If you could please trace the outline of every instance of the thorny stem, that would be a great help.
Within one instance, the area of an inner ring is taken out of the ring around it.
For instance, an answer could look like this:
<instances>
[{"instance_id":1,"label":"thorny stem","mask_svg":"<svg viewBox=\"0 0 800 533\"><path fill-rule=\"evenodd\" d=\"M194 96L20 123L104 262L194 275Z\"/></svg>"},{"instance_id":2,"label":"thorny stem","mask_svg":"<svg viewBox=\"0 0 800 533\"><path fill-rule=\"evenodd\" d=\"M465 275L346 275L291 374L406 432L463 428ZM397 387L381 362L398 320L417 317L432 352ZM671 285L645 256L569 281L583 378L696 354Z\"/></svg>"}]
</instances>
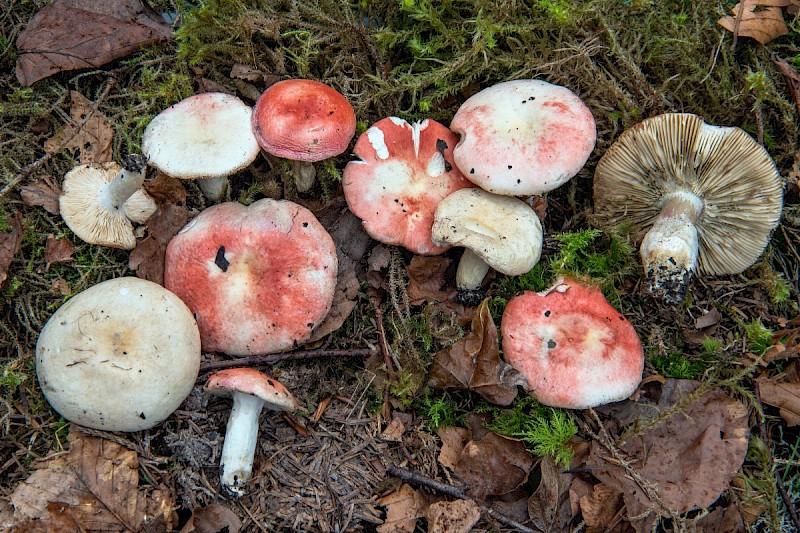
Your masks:
<instances>
[{"instance_id":1,"label":"thorny stem","mask_svg":"<svg viewBox=\"0 0 800 533\"><path fill-rule=\"evenodd\" d=\"M106 98L115 84L114 78L109 77L105 88L88 112L85 117L71 133L59 142L55 148L32 163L24 167L0 192L0 201L7 194L34 172L37 170L58 153L81 132L97 111L98 107Z\"/></svg>"},{"instance_id":2,"label":"thorny stem","mask_svg":"<svg viewBox=\"0 0 800 533\"><path fill-rule=\"evenodd\" d=\"M350 350L320 350L300 351L270 354L258 355L227 360L202 363L200 367L200 371L204 371L245 366L272 365L282 361L297 360L305 360L326 357L365 357L372 353L372 349L352 349Z\"/></svg>"},{"instance_id":3,"label":"thorny stem","mask_svg":"<svg viewBox=\"0 0 800 533\"><path fill-rule=\"evenodd\" d=\"M796 530L800 532L800 519L783 482L782 476L781 478L773 468L773 473L778 491L785 506L794 525ZM764 422L763 407L760 394L760 389L757 383L755 390L755 398L759 406L759 413L757 416L759 432L771 459L773 459L770 444L770 438Z\"/></svg>"},{"instance_id":4,"label":"thorny stem","mask_svg":"<svg viewBox=\"0 0 800 533\"><path fill-rule=\"evenodd\" d=\"M388 474L407 482L423 486L449 496L459 499L472 499L466 493L465 488L460 488L438 481L434 480L422 475L400 467L390 465L387 469ZM485 505L478 503L478 506L492 518L505 525L514 528L518 531L526 533L534 533L533 529L527 527L520 523Z\"/></svg>"}]
</instances>

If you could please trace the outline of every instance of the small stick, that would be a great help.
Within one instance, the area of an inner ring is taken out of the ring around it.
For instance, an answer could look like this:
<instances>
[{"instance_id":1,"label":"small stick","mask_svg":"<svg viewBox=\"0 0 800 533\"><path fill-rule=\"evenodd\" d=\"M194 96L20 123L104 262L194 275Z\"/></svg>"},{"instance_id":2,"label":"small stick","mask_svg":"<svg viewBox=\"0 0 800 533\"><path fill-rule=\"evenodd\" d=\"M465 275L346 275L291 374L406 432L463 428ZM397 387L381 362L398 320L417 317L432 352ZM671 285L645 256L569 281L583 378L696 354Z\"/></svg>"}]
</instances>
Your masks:
<instances>
[{"instance_id":1,"label":"small stick","mask_svg":"<svg viewBox=\"0 0 800 533\"><path fill-rule=\"evenodd\" d=\"M423 486L449 496L460 499L472 499L466 493L466 487L460 488L435 480L406 469L392 465L387 468L388 474L407 482ZM478 503L479 507L491 517L507 526L512 527L521 532L526 533L534 533L534 530L512 519L485 505Z\"/></svg>"},{"instance_id":2,"label":"small stick","mask_svg":"<svg viewBox=\"0 0 800 533\"><path fill-rule=\"evenodd\" d=\"M22 168L18 174L0 191L0 200L18 185L42 166L48 161L81 132L97 110L102 101L107 97L115 83L114 78L108 78L106 87L84 118L77 126L71 134L66 137L51 151L46 153L38 159Z\"/></svg>"},{"instance_id":3,"label":"small stick","mask_svg":"<svg viewBox=\"0 0 800 533\"><path fill-rule=\"evenodd\" d=\"M219 369L245 366L272 365L282 361L293 360L306 360L324 357L364 357L371 354L373 350L367 349L353 349L349 350L315 350L288 352L272 354L257 355L221 361L215 361L202 363L200 367L200 371L214 370Z\"/></svg>"},{"instance_id":4,"label":"small stick","mask_svg":"<svg viewBox=\"0 0 800 533\"><path fill-rule=\"evenodd\" d=\"M774 476L777 488L796 530L800 532L800 519L787 492L781 476L774 472ZM770 438L764 422L763 405L761 399L758 383L755 388L755 397L760 407L759 411L756 415L758 420L758 424L760 436L768 450L770 449ZM771 451L770 456L773 460Z\"/></svg>"}]
</instances>

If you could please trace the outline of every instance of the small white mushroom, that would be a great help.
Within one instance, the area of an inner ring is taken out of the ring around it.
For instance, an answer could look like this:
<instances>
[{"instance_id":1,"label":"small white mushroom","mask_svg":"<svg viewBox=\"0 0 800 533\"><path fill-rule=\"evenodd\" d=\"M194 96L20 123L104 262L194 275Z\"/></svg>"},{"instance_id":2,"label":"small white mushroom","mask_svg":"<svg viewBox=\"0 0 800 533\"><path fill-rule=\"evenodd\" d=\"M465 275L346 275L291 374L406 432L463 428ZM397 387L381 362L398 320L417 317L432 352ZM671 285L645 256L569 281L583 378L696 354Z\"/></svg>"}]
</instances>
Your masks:
<instances>
[{"instance_id":1,"label":"small white mushroom","mask_svg":"<svg viewBox=\"0 0 800 533\"><path fill-rule=\"evenodd\" d=\"M292 412L300 408L293 395L278 381L263 373L251 368L234 368L220 371L210 376L205 387L206 392L216 395L231 395L233 404L227 427L221 455L220 474L222 487L239 497L246 493L246 485L252 473L259 425L259 415L264 407L273 410Z\"/></svg>"},{"instance_id":2,"label":"small white mushroom","mask_svg":"<svg viewBox=\"0 0 800 533\"><path fill-rule=\"evenodd\" d=\"M478 289L490 267L506 275L521 275L532 269L540 259L543 237L543 231L537 215L526 203L516 198L496 195L477 188L459 189L441 201L436 209L432 233L434 243L466 247L459 264L456 276L456 287L462 291L473 291Z\"/></svg>"}]
</instances>

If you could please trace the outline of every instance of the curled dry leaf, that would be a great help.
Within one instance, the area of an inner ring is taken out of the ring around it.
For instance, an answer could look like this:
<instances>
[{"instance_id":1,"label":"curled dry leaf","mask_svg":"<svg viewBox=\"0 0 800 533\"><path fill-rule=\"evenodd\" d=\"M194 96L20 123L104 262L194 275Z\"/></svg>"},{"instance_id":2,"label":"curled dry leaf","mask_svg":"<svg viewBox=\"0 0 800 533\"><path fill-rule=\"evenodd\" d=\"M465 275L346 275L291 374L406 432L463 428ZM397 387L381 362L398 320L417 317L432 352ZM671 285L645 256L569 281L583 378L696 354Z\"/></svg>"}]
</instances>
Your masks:
<instances>
[{"instance_id":1,"label":"curled dry leaf","mask_svg":"<svg viewBox=\"0 0 800 533\"><path fill-rule=\"evenodd\" d=\"M87 68L96 68L152 44L170 39L172 35L170 27L155 13L144 7L139 0L57 0L36 14L20 34L16 43L19 54L16 65L16 75L21 84L28 86L39 80L59 72Z\"/></svg>"},{"instance_id":2,"label":"curled dry leaf","mask_svg":"<svg viewBox=\"0 0 800 533\"><path fill-rule=\"evenodd\" d=\"M149 233L146 238L138 240L136 247L131 251L129 258L129 268L137 272L137 277L163 285L164 281L164 267L166 247L169 242L188 222L197 213L188 211L182 207L172 204L159 205L155 214L145 222Z\"/></svg>"},{"instance_id":3,"label":"curled dry leaf","mask_svg":"<svg viewBox=\"0 0 800 533\"><path fill-rule=\"evenodd\" d=\"M29 185L21 187L20 191L20 195L25 205L32 206L39 206L45 209L49 213L55 215L59 215L60 211L59 204L59 197L61 194L61 189L53 180L50 176L45 176Z\"/></svg>"},{"instance_id":4,"label":"curled dry leaf","mask_svg":"<svg viewBox=\"0 0 800 533\"><path fill-rule=\"evenodd\" d=\"M424 497L417 491L408 484L403 484L396 490L380 499L379 504L387 508L386 518L383 524L376 529L380 533L412 533L415 529L417 519L423 515L423 510L426 505Z\"/></svg>"},{"instance_id":5,"label":"curled dry leaf","mask_svg":"<svg viewBox=\"0 0 800 533\"><path fill-rule=\"evenodd\" d=\"M51 263L66 262L73 261L74 246L68 241L64 239L57 240L51 233L46 239L45 248L45 254L44 258L48 268Z\"/></svg>"},{"instance_id":6,"label":"curled dry leaf","mask_svg":"<svg viewBox=\"0 0 800 533\"><path fill-rule=\"evenodd\" d=\"M68 150L75 155L79 154L80 162L86 164L95 162L100 163L110 162L112 158L112 146L114 131L107 118L98 111L93 109L93 105L87 98L77 91L71 91L70 122L61 127L53 137L45 141L44 148L47 153L52 153L62 148Z\"/></svg>"},{"instance_id":7,"label":"curled dry leaf","mask_svg":"<svg viewBox=\"0 0 800 533\"><path fill-rule=\"evenodd\" d=\"M589 528L593 528L606 529L611 525L614 518L622 506L622 495L616 490L602 483L598 483L592 487L592 493L580 497L579 501L579 505L583 520Z\"/></svg>"},{"instance_id":8,"label":"curled dry leaf","mask_svg":"<svg viewBox=\"0 0 800 533\"><path fill-rule=\"evenodd\" d=\"M220 504L213 503L203 507L198 507L194 509L191 516L179 533L218 533L225 531L228 533L238 533L243 525L238 517L230 508Z\"/></svg>"},{"instance_id":9,"label":"curled dry leaf","mask_svg":"<svg viewBox=\"0 0 800 533\"><path fill-rule=\"evenodd\" d=\"M452 501L441 501L430 504L424 511L424 515L428 522L428 533L469 533L481 517L480 508L476 502L472 500L459 499Z\"/></svg>"},{"instance_id":10,"label":"curled dry leaf","mask_svg":"<svg viewBox=\"0 0 800 533\"><path fill-rule=\"evenodd\" d=\"M473 318L471 332L446 349L437 352L429 376L429 385L441 388L465 388L475 391L489 401L499 405L509 405L517 395L517 386L526 382L520 373L500 359L497 330L488 307L488 300L484 300L478 307Z\"/></svg>"},{"instance_id":11,"label":"curled dry leaf","mask_svg":"<svg viewBox=\"0 0 800 533\"><path fill-rule=\"evenodd\" d=\"M22 221L22 215L18 211L13 217L9 217L8 223L11 227L11 231L0 232L0 285L2 285L7 278L8 269L15 255L21 246L23 234Z\"/></svg>"},{"instance_id":12,"label":"curled dry leaf","mask_svg":"<svg viewBox=\"0 0 800 533\"><path fill-rule=\"evenodd\" d=\"M761 401L766 404L779 408L779 414L786 422L789 427L800 425L800 383L780 382L774 379L766 378L757 379L757 384L760 395Z\"/></svg>"},{"instance_id":13,"label":"curled dry leaf","mask_svg":"<svg viewBox=\"0 0 800 533\"><path fill-rule=\"evenodd\" d=\"M763 45L778 37L788 34L788 29L783 18L782 8L790 5L793 0L744 0L731 8L732 15L720 18L717 23L724 28L741 37L751 37Z\"/></svg>"},{"instance_id":14,"label":"curled dry leaf","mask_svg":"<svg viewBox=\"0 0 800 533\"><path fill-rule=\"evenodd\" d=\"M442 444L438 458L439 463L450 470L454 471L466 443L471 440L471 432L468 428L454 427L443 427L436 431L442 442Z\"/></svg>"},{"instance_id":15,"label":"curled dry leaf","mask_svg":"<svg viewBox=\"0 0 800 533\"><path fill-rule=\"evenodd\" d=\"M618 445L620 451L641 479L654 488L658 494L658 501L652 501L630 473L612 457L598 442L594 442L586 465L598 479L623 494L629 515L638 516L650 508L658 514L665 514L664 506L676 513L707 507L716 501L735 476L742 464L747 450L749 433L748 410L742 403L726 395L720 390L713 390L704 394L694 394L701 383L688 380L666 380L658 401L628 402L626 408L615 411L621 425L633 424L632 435ZM665 413L664 420L658 419L659 413Z\"/></svg>"},{"instance_id":16,"label":"curled dry leaf","mask_svg":"<svg viewBox=\"0 0 800 533\"><path fill-rule=\"evenodd\" d=\"M569 524L572 518L571 508L569 502L569 491L572 478L571 474L562 472L562 470L550 456L544 456L540 462L541 479L538 487L528 500L528 514L535 527L541 531L569 531Z\"/></svg>"},{"instance_id":17,"label":"curled dry leaf","mask_svg":"<svg viewBox=\"0 0 800 533\"><path fill-rule=\"evenodd\" d=\"M467 443L462 450L454 471L469 487L470 496L480 499L490 496L497 496L510 493L527 481L528 475L533 465L533 457L526 449L522 442L508 439L494 433L490 432L478 440L472 440Z\"/></svg>"}]
</instances>

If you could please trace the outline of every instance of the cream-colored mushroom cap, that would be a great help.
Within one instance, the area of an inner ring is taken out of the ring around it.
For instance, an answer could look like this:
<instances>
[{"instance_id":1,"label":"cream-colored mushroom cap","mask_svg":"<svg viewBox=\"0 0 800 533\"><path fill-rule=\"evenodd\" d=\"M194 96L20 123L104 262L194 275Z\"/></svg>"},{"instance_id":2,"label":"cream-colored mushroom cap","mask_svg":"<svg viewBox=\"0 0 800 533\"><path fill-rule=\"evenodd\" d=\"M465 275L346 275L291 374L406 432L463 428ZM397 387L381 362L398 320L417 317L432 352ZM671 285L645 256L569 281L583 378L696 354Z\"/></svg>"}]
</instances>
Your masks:
<instances>
[{"instance_id":1,"label":"cream-colored mushroom cap","mask_svg":"<svg viewBox=\"0 0 800 533\"><path fill-rule=\"evenodd\" d=\"M533 268L540 258L543 234L541 224L535 212L524 202L516 198L493 194L478 188L468 188L456 191L441 201L436 209L432 233L434 242L468 248L488 265L501 273L509 275L521 275Z\"/></svg>"},{"instance_id":2,"label":"cream-colored mushroom cap","mask_svg":"<svg viewBox=\"0 0 800 533\"><path fill-rule=\"evenodd\" d=\"M671 113L650 118L625 131L598 162L594 178L594 197L597 222L605 227L628 223L640 231L639 239L649 230L670 197L696 198L699 209L695 223L698 241L697 271L713 275L739 273L752 265L762 253L781 216L783 200L783 183L774 163L765 149L740 128L707 125L698 115Z\"/></svg>"},{"instance_id":3,"label":"cream-colored mushroom cap","mask_svg":"<svg viewBox=\"0 0 800 533\"><path fill-rule=\"evenodd\" d=\"M124 203L121 209L114 207L107 197L109 185L122 169L115 161L110 163L78 165L66 174L62 186L62 193L59 198L60 214L70 229L81 239L88 243L129 250L134 248L136 239L132 222L142 223L154 213L157 207L154 200L142 190L137 190Z\"/></svg>"},{"instance_id":4,"label":"cream-colored mushroom cap","mask_svg":"<svg viewBox=\"0 0 800 533\"><path fill-rule=\"evenodd\" d=\"M193 386L199 371L201 349L199 332L191 312L177 296L155 283L131 277L124 277L99 283L76 295L57 310L45 325L38 339L36 350L37 373L42 391L53 408L66 419L84 426L109 431L134 431L151 428L166 419L187 397Z\"/></svg>"}]
</instances>

